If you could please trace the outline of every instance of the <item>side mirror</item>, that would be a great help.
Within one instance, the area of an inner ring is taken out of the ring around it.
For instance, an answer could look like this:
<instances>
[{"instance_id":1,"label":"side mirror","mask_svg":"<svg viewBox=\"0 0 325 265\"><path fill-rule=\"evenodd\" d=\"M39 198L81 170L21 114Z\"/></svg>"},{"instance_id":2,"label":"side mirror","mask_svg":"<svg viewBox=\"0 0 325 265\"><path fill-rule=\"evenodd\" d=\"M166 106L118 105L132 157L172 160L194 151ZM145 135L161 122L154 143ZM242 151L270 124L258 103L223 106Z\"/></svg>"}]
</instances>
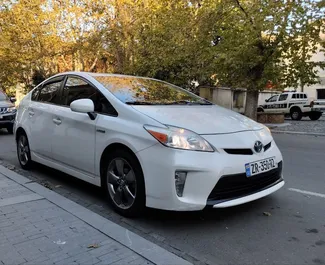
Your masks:
<instances>
[{"instance_id":1,"label":"side mirror","mask_svg":"<svg viewBox=\"0 0 325 265\"><path fill-rule=\"evenodd\" d=\"M94 113L94 104L92 100L88 99L80 99L73 101L70 105L70 109L74 112L89 114L88 115L92 121L93 120L97 117L96 113Z\"/></svg>"},{"instance_id":2,"label":"side mirror","mask_svg":"<svg viewBox=\"0 0 325 265\"><path fill-rule=\"evenodd\" d=\"M16 98L14 97L10 97L10 101L13 103L17 102L16 101Z\"/></svg>"},{"instance_id":3,"label":"side mirror","mask_svg":"<svg viewBox=\"0 0 325 265\"><path fill-rule=\"evenodd\" d=\"M269 102L269 99L265 99L265 102Z\"/></svg>"}]
</instances>

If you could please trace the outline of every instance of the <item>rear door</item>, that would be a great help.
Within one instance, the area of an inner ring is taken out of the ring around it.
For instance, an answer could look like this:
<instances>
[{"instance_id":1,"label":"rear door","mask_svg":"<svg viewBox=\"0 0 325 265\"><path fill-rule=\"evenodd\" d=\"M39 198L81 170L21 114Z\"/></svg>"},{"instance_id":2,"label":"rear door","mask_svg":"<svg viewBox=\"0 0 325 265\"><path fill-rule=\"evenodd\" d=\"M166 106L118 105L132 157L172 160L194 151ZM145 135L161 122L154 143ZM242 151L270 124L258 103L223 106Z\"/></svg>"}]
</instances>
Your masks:
<instances>
[{"instance_id":1,"label":"rear door","mask_svg":"<svg viewBox=\"0 0 325 265\"><path fill-rule=\"evenodd\" d=\"M47 158L51 158L51 141L54 129L53 116L60 101L60 89L63 84L64 76L59 76L51 79L47 81L41 86L37 88L33 91L31 101L27 109L28 113L28 122L26 122L26 126L29 126L28 131L30 132L29 139L30 147L33 152L43 157Z\"/></svg>"}]
</instances>

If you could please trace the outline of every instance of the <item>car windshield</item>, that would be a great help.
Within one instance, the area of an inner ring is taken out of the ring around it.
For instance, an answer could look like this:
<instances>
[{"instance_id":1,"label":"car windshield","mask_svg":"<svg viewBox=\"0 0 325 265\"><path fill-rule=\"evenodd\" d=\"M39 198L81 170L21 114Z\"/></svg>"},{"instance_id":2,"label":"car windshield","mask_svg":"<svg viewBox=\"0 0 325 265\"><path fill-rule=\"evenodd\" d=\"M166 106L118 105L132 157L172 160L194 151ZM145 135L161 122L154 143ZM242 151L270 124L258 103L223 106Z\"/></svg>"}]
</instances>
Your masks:
<instances>
[{"instance_id":1,"label":"car windshield","mask_svg":"<svg viewBox=\"0 0 325 265\"><path fill-rule=\"evenodd\" d=\"M6 94L4 94L1 90L0 92L0 101L4 101L8 99L7 98Z\"/></svg>"},{"instance_id":2,"label":"car windshield","mask_svg":"<svg viewBox=\"0 0 325 265\"><path fill-rule=\"evenodd\" d=\"M135 77L121 76L111 76L104 75L100 76L93 76L98 81L115 96L124 103L132 105L211 105L211 103L174 85L161 81L152 79Z\"/></svg>"}]
</instances>

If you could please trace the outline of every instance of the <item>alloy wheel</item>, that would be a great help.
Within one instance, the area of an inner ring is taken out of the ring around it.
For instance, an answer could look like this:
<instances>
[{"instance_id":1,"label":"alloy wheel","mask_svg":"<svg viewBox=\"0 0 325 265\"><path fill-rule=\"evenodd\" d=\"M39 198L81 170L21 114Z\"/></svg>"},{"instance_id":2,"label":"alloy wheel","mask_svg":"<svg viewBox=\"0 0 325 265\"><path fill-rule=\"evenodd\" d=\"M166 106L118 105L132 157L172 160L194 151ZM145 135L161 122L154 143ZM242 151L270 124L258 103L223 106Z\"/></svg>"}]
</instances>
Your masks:
<instances>
[{"instance_id":1,"label":"alloy wheel","mask_svg":"<svg viewBox=\"0 0 325 265\"><path fill-rule=\"evenodd\" d=\"M135 200L136 196L136 177L133 169L129 163L125 159L121 158L114 158L110 163L108 167L107 176L107 186L110 196L112 200L116 206L122 209L129 209L133 204Z\"/></svg>"},{"instance_id":2,"label":"alloy wheel","mask_svg":"<svg viewBox=\"0 0 325 265\"><path fill-rule=\"evenodd\" d=\"M19 138L18 145L18 156L20 161L23 166L27 165L29 161L29 152L30 152L28 143L27 139L25 135L21 135Z\"/></svg>"}]
</instances>

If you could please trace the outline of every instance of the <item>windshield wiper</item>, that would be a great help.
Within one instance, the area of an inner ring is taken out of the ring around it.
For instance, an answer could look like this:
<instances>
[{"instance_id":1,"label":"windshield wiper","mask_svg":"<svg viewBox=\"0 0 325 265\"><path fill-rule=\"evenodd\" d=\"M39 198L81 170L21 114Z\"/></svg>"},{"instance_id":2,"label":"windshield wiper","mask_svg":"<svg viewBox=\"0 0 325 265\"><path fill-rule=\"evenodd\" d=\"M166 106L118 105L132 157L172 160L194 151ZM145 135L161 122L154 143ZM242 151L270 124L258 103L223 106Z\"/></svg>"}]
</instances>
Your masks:
<instances>
[{"instance_id":1,"label":"windshield wiper","mask_svg":"<svg viewBox=\"0 0 325 265\"><path fill-rule=\"evenodd\" d=\"M193 101L181 100L177 100L179 101L174 101L167 104L172 105L179 105L177 104L182 105L212 105L212 103L208 102L201 102Z\"/></svg>"},{"instance_id":2,"label":"windshield wiper","mask_svg":"<svg viewBox=\"0 0 325 265\"><path fill-rule=\"evenodd\" d=\"M128 101L126 102L125 103L125 104L132 105L156 105L155 103L143 101Z\"/></svg>"}]
</instances>

